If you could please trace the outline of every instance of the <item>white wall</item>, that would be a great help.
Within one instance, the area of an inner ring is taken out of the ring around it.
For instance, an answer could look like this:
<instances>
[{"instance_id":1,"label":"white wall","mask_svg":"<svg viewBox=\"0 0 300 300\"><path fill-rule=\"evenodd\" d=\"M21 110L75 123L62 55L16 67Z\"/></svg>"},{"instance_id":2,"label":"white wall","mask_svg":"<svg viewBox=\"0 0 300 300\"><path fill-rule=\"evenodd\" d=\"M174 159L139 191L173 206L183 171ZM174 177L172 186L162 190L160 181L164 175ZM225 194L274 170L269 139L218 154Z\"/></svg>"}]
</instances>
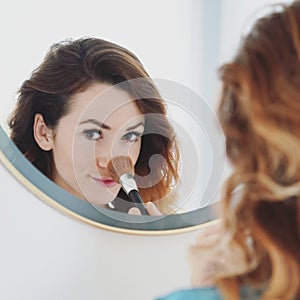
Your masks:
<instances>
[{"instance_id":1,"label":"white wall","mask_svg":"<svg viewBox=\"0 0 300 300\"><path fill-rule=\"evenodd\" d=\"M189 286L189 270L186 258L186 247L194 241L195 232L178 235L155 237L127 235L111 232L89 226L62 215L40 201L22 186L0 164L0 234L1 238L0 257L0 298L9 300L64 299L113 299L136 300L151 299L177 288ZM0 11L1 54L0 59L0 78L2 83L0 109L2 123L13 103L13 94L22 81L27 77L33 66L38 65L50 44L68 37L97 36L116 42L130 49L139 56L152 76L174 80L185 84L197 92L202 93L209 99L209 105L214 106L213 93L209 88L204 89L207 70L212 82L217 81L210 69L217 64L211 55L210 62L204 67L205 57L201 57L202 45L197 43L196 38L211 28L200 28L197 19L201 17L210 0L118 1L95 1L87 0L82 2L53 0L47 1L7 1ZM251 13L245 8L254 9L264 3L273 1L238 1L224 0L213 2L222 6L221 19L213 15L211 21L215 18L216 22L221 21L221 48L213 54L221 61L230 56L236 44L233 40L239 36L244 18Z\"/></svg>"},{"instance_id":2,"label":"white wall","mask_svg":"<svg viewBox=\"0 0 300 300\"><path fill-rule=\"evenodd\" d=\"M280 3L289 3L293 1L289 0L282 0L278 1L272 0L248 0L244 1L236 0L221 0L222 9L221 18L222 23L221 34L220 52L219 61L220 63L225 62L231 59L239 44L240 37L248 32L256 19L266 14L272 10L271 6Z\"/></svg>"}]
</instances>

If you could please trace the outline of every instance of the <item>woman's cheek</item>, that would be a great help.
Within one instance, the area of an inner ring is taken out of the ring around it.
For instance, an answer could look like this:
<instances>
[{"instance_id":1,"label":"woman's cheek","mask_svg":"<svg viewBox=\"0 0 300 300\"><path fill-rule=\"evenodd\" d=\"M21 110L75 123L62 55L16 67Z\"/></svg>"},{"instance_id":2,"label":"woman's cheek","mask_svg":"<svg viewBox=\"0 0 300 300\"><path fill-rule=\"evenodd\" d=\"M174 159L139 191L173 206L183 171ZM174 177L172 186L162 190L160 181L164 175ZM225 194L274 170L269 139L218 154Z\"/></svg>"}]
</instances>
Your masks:
<instances>
[{"instance_id":1,"label":"woman's cheek","mask_svg":"<svg viewBox=\"0 0 300 300\"><path fill-rule=\"evenodd\" d=\"M96 148L94 143L91 142L79 137L73 141L72 149L71 150L74 161L81 164L89 160L91 160L95 159L97 148Z\"/></svg>"}]
</instances>

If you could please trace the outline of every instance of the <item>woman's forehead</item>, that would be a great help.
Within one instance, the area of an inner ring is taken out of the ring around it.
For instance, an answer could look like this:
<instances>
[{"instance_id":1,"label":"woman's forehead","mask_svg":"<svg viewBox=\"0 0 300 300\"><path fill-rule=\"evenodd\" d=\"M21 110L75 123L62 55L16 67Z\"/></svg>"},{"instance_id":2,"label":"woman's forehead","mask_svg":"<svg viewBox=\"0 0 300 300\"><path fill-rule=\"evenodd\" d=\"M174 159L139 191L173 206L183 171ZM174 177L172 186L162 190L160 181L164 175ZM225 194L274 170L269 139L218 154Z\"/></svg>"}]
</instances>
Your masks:
<instances>
[{"instance_id":1,"label":"woman's forehead","mask_svg":"<svg viewBox=\"0 0 300 300\"><path fill-rule=\"evenodd\" d=\"M114 112L119 110L124 111L140 113L134 100L129 94L129 93L117 87L105 84L100 83L96 83L89 87L85 90L76 94L72 97L72 106L71 111L77 111L83 114L99 113L100 112L105 115L109 115Z\"/></svg>"},{"instance_id":2,"label":"woman's forehead","mask_svg":"<svg viewBox=\"0 0 300 300\"><path fill-rule=\"evenodd\" d=\"M144 121L144 117L137 106L136 103L129 94L125 91L115 87L103 84L94 84L86 90L75 95L72 99L73 104L70 113L72 115L76 118L78 123L91 119L96 120L102 123L109 123L115 126L121 126L125 123L129 125L138 122Z\"/></svg>"}]
</instances>

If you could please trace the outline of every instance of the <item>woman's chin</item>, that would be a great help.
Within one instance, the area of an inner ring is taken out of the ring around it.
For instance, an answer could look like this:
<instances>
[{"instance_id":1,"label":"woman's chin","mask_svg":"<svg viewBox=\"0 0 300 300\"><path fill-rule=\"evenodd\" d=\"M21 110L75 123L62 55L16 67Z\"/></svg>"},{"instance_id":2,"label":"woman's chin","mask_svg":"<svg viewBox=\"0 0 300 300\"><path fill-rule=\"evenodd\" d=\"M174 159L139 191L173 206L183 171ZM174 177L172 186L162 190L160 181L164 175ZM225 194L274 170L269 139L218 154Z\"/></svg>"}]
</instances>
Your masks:
<instances>
[{"instance_id":1,"label":"woman's chin","mask_svg":"<svg viewBox=\"0 0 300 300\"><path fill-rule=\"evenodd\" d=\"M117 197L117 193L112 194L112 193L107 194L109 195L104 195L102 194L95 197L95 195L85 195L87 196L83 199L93 205L100 207L104 207L105 208L110 203Z\"/></svg>"}]
</instances>

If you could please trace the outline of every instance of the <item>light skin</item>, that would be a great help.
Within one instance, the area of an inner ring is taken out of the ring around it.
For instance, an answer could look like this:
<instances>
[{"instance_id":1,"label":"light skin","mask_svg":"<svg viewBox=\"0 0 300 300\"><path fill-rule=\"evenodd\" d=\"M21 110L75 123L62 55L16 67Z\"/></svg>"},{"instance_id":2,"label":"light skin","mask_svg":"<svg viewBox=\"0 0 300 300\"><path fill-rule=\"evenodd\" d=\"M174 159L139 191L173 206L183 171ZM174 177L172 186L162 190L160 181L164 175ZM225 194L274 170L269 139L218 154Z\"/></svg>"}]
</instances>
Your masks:
<instances>
[{"instance_id":1,"label":"light skin","mask_svg":"<svg viewBox=\"0 0 300 300\"><path fill-rule=\"evenodd\" d=\"M99 206L104 206L115 198L121 187L118 183L112 181L106 170L106 166L111 158L118 155L124 155L129 156L135 165L140 152L142 135L144 130L145 118L127 92L101 83L95 83L83 91L74 95L71 100L71 108L68 114L60 119L57 127L53 130L47 127L41 114L36 114L34 124L34 133L35 139L41 148L46 151L52 150L55 164L54 182L63 188L79 198L93 203ZM152 202L149 206L152 214L160 214L156 207L152 207ZM132 214L138 214L134 208Z\"/></svg>"},{"instance_id":2,"label":"light skin","mask_svg":"<svg viewBox=\"0 0 300 300\"><path fill-rule=\"evenodd\" d=\"M243 249L236 243L228 243L224 238L226 234L222 221L218 221L217 223L206 228L197 235L196 242L194 245L189 248L189 260L191 268L191 283L192 287L197 288L212 286L214 286L219 278L243 274L250 270L254 269L256 265L256 261L254 260L249 264L247 261L246 255Z\"/></svg>"}]
</instances>

